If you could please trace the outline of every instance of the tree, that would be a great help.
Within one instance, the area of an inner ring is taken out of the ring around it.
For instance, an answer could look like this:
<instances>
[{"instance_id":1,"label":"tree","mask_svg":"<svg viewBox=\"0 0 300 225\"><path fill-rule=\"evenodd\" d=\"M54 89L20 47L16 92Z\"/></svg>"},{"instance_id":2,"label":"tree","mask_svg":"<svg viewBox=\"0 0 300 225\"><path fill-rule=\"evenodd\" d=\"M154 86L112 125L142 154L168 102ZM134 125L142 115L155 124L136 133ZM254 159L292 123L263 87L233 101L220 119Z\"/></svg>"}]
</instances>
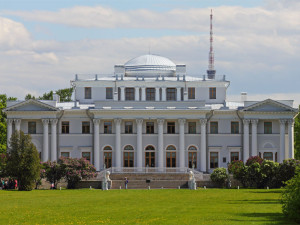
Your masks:
<instances>
[{"instance_id":1,"label":"tree","mask_svg":"<svg viewBox=\"0 0 300 225\"><path fill-rule=\"evenodd\" d=\"M57 163L56 161L52 162L49 161L47 162L42 163L42 167L44 171L43 175L46 179L48 182L53 183L55 188L57 187L57 183L65 176L65 172L66 170L64 164Z\"/></svg>"},{"instance_id":2,"label":"tree","mask_svg":"<svg viewBox=\"0 0 300 225\"><path fill-rule=\"evenodd\" d=\"M300 160L300 115L299 113L295 119L294 130L294 141L295 159L296 159ZM299 111L300 109L300 104L299 106Z\"/></svg>"},{"instance_id":3,"label":"tree","mask_svg":"<svg viewBox=\"0 0 300 225\"><path fill-rule=\"evenodd\" d=\"M299 223L300 223L300 173L300 168L298 168L294 177L285 183L287 184L282 194L282 204L283 204L282 208L284 215L290 219L294 220Z\"/></svg>"},{"instance_id":4,"label":"tree","mask_svg":"<svg viewBox=\"0 0 300 225\"><path fill-rule=\"evenodd\" d=\"M18 99L13 97L6 98L8 97L4 94L0 94L0 154L6 152L7 137L6 117L6 115L2 110L6 108L7 106L7 101L14 101Z\"/></svg>"},{"instance_id":5,"label":"tree","mask_svg":"<svg viewBox=\"0 0 300 225\"><path fill-rule=\"evenodd\" d=\"M229 173L233 174L234 179L235 179L242 183L243 186L246 187L247 179L247 169L242 160L237 160L232 162L228 165L228 169Z\"/></svg>"},{"instance_id":6,"label":"tree","mask_svg":"<svg viewBox=\"0 0 300 225\"><path fill-rule=\"evenodd\" d=\"M53 91L48 92L50 93L44 93L42 97L40 95L39 99L42 100L53 100Z\"/></svg>"},{"instance_id":7,"label":"tree","mask_svg":"<svg viewBox=\"0 0 300 225\"><path fill-rule=\"evenodd\" d=\"M60 101L63 102L68 102L72 101L71 96L72 98L72 94L74 90L73 88L67 88L63 89L60 89L56 91L56 94L60 96Z\"/></svg>"},{"instance_id":8,"label":"tree","mask_svg":"<svg viewBox=\"0 0 300 225\"><path fill-rule=\"evenodd\" d=\"M36 99L35 96L34 96L29 93L25 96L25 100Z\"/></svg>"},{"instance_id":9,"label":"tree","mask_svg":"<svg viewBox=\"0 0 300 225\"><path fill-rule=\"evenodd\" d=\"M5 177L6 175L6 169L7 159L7 155L4 153L0 153L0 177Z\"/></svg>"},{"instance_id":10,"label":"tree","mask_svg":"<svg viewBox=\"0 0 300 225\"><path fill-rule=\"evenodd\" d=\"M213 182L214 183L219 187L224 187L225 185L226 180L227 182L228 176L228 175L225 168L218 168L213 171L213 172L210 176L210 177Z\"/></svg>"},{"instance_id":11,"label":"tree","mask_svg":"<svg viewBox=\"0 0 300 225\"><path fill-rule=\"evenodd\" d=\"M21 131L19 132L14 132L10 140L7 163L6 169L7 171L7 175L16 178L18 182L19 190L30 190L34 187L35 181L40 175L40 161L38 152L35 146L31 141L31 135L26 135Z\"/></svg>"},{"instance_id":12,"label":"tree","mask_svg":"<svg viewBox=\"0 0 300 225\"><path fill-rule=\"evenodd\" d=\"M69 189L73 189L76 187L77 183L83 179L85 179L92 178L96 176L96 169L89 161L84 158L79 159L73 158L68 158L62 157L61 159L60 157L60 162L66 169L66 173L65 177L67 181L67 188Z\"/></svg>"}]
</instances>

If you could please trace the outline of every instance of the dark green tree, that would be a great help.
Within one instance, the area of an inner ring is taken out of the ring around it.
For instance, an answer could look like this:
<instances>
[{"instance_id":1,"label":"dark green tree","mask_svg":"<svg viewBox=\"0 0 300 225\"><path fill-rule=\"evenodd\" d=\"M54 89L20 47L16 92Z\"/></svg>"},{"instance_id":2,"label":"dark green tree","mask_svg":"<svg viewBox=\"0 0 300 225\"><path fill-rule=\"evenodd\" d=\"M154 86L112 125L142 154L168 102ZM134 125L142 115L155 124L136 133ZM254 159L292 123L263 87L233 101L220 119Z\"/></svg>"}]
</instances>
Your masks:
<instances>
[{"instance_id":1,"label":"dark green tree","mask_svg":"<svg viewBox=\"0 0 300 225\"><path fill-rule=\"evenodd\" d=\"M34 96L29 93L25 96L25 100L36 99L35 96Z\"/></svg>"},{"instance_id":2,"label":"dark green tree","mask_svg":"<svg viewBox=\"0 0 300 225\"><path fill-rule=\"evenodd\" d=\"M60 101L63 102L68 102L72 101L71 96L72 98L72 94L74 90L73 88L66 88L64 89L60 89L56 91L56 95L57 93L60 97Z\"/></svg>"},{"instance_id":3,"label":"dark green tree","mask_svg":"<svg viewBox=\"0 0 300 225\"><path fill-rule=\"evenodd\" d=\"M294 145L295 155L295 159L296 159L300 160L300 115L299 113L295 119L294 130ZM300 111L300 107L299 105L299 109Z\"/></svg>"},{"instance_id":4,"label":"dark green tree","mask_svg":"<svg viewBox=\"0 0 300 225\"><path fill-rule=\"evenodd\" d=\"M32 190L35 185L35 181L39 178L40 174L40 161L38 152L35 146L31 141L31 135L26 135L21 131L19 132L14 132L11 137L7 155L8 155L6 169L7 175L11 177L16 178L18 182L19 190Z\"/></svg>"},{"instance_id":5,"label":"dark green tree","mask_svg":"<svg viewBox=\"0 0 300 225\"><path fill-rule=\"evenodd\" d=\"M39 99L42 100L53 100L53 91L49 91L51 92L45 93L44 92L43 96L40 96Z\"/></svg>"}]
</instances>

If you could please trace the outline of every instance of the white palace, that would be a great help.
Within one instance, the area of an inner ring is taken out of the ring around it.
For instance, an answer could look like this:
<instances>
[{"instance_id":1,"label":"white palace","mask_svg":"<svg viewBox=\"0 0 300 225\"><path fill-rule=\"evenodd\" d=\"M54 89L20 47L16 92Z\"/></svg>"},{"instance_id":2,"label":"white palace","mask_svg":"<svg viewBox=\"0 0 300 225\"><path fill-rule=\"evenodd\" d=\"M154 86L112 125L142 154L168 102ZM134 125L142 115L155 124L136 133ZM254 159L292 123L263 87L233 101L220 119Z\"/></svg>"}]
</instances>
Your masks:
<instances>
[{"instance_id":1,"label":"white palace","mask_svg":"<svg viewBox=\"0 0 300 225\"><path fill-rule=\"evenodd\" d=\"M229 83L224 76L217 76L213 71L201 77L193 77L186 75L186 65L177 65L167 58L149 54L140 56L130 60L123 65L116 65L114 73L111 77L100 77L96 76L91 79L82 79L77 74L71 82L75 90L75 102L60 102L59 96L54 95L54 100L45 101L39 100L33 100L8 102L6 110L8 140L14 130L21 130L25 133L31 134L33 142L40 153L41 161L56 160L61 156L74 157L84 157L90 160L99 171L105 168L114 167L134 167L138 168L149 167L161 168L172 167L182 168L191 167L203 172L209 172L218 167L227 167L227 163L236 160L246 160L251 156L259 155L263 158L281 162L285 159L294 157L293 140L293 119L298 111L294 108L292 100L277 101L269 99L262 101L247 101L245 92L240 102L230 102L226 100L226 94Z\"/></svg>"},{"instance_id":2,"label":"white palace","mask_svg":"<svg viewBox=\"0 0 300 225\"><path fill-rule=\"evenodd\" d=\"M55 94L52 101L33 100L8 102L7 107L4 111L7 115L7 136L9 140L14 130L21 130L25 133L31 134L33 142L40 153L41 161L56 160L61 156L77 158L84 157L91 161L98 171L112 167L119 169L126 167L132 167L141 171L146 168L152 168L162 172L165 168L193 168L202 172L209 172L218 167L227 167L228 163L234 160L241 160L245 161L251 156L259 156L263 158L280 162L286 159L294 157L293 130L294 118L299 111L293 107L293 100L276 101L269 98L263 101L247 101L247 94L243 93L239 102L231 102L226 99L227 89L230 83L225 76L217 76L214 69L212 21L211 13L210 37L209 68L206 75L194 77L186 75L186 65L176 64L169 59L161 56L149 54L134 58L122 65L115 65L114 74L108 77L96 76L85 79L77 75L71 83L75 91L73 102L60 102L59 96Z\"/></svg>"}]
</instances>

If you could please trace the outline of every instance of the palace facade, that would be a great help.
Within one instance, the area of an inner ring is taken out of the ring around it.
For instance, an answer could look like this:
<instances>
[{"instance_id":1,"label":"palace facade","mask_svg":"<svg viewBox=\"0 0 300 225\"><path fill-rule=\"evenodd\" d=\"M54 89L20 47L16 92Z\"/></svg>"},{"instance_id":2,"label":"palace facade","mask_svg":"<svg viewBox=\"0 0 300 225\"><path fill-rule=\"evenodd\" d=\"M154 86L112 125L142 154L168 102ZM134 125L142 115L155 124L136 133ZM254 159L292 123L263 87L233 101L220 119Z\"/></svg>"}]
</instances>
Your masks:
<instances>
[{"instance_id":1,"label":"palace facade","mask_svg":"<svg viewBox=\"0 0 300 225\"><path fill-rule=\"evenodd\" d=\"M293 138L293 128L294 118L298 112L293 106L293 100L276 101L269 98L263 101L247 101L246 94L242 93L241 102L231 102L226 100L226 93L230 83L225 76L217 76L214 71L202 76L193 77L186 75L186 65L177 65L167 58L156 55L149 54L140 56L130 60L123 65L116 65L112 76L105 77L97 76L86 78L76 75L71 83L74 88L74 102L60 102L59 96L55 94L52 101L33 100L8 102L5 111L7 115L7 136L9 140L14 130L21 130L25 133L31 134L32 140L39 152L42 161L57 160L60 156L71 157L85 157L93 163L98 171L111 167L160 168L181 168L194 167L197 171L209 172L218 167L227 167L228 163L234 160L241 160L246 161L249 157L258 155L263 158L280 162L285 159L294 157Z\"/></svg>"}]
</instances>

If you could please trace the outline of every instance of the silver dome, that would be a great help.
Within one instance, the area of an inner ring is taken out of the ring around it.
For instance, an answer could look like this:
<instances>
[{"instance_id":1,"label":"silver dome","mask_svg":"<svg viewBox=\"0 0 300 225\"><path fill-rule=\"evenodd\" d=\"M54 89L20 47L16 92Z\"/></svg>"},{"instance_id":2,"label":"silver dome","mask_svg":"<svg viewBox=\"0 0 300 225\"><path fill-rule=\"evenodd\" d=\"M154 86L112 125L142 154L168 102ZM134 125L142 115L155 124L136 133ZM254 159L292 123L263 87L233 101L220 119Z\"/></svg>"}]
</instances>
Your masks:
<instances>
[{"instance_id":1,"label":"silver dome","mask_svg":"<svg viewBox=\"0 0 300 225\"><path fill-rule=\"evenodd\" d=\"M176 66L172 61L167 58L161 56L149 54L145 55L143 55L132 59L125 63L125 76L136 76L141 75L146 77L153 76L161 75L168 76L175 76Z\"/></svg>"}]
</instances>

